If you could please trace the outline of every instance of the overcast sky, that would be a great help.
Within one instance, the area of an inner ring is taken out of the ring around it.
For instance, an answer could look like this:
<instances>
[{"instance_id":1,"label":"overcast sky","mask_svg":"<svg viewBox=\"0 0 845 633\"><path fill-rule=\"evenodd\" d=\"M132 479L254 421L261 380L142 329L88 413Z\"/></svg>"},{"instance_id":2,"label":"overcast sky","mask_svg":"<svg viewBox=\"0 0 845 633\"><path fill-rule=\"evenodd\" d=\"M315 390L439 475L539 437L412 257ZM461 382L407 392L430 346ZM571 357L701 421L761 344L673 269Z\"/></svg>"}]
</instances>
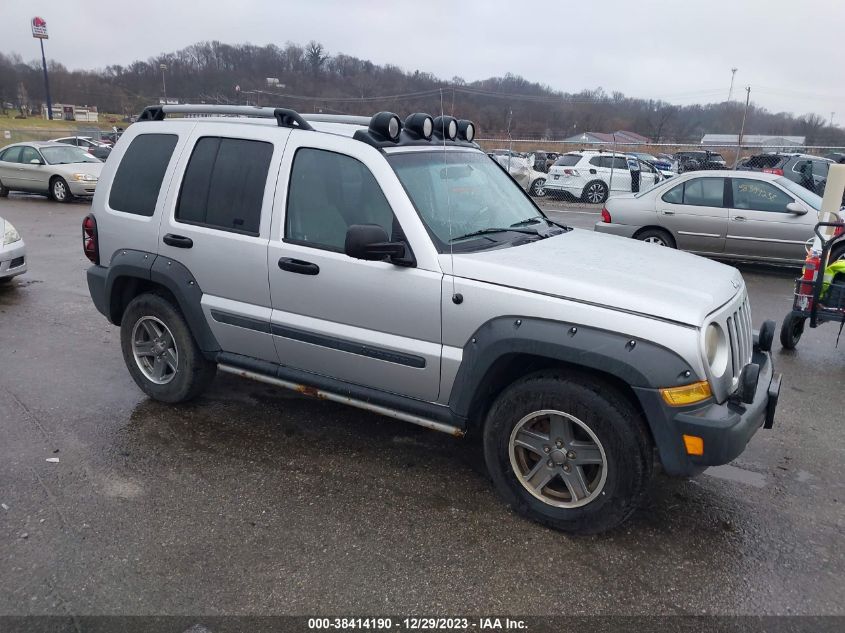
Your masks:
<instances>
[{"instance_id":1,"label":"overcast sky","mask_svg":"<svg viewBox=\"0 0 845 633\"><path fill-rule=\"evenodd\" d=\"M47 19L50 37L46 44L47 55L70 68L92 69L144 59L203 40L257 44L320 41L330 53L342 52L381 64L392 63L406 70L428 71L446 80L456 75L470 81L512 72L569 92L601 86L608 92L619 90L630 96L664 99L674 103L722 101L727 98L732 67L738 67L734 99L744 98L743 87L752 86L752 101L773 111L815 112L827 118L836 110L835 124L845 122L845 90L841 40L845 17L845 0L565 0L526 1L474 0L298 0L236 0L111 2L103 4L94 0L0 0L0 50L32 60L40 55L37 42L31 36L29 21L35 14Z\"/></svg>"}]
</instances>

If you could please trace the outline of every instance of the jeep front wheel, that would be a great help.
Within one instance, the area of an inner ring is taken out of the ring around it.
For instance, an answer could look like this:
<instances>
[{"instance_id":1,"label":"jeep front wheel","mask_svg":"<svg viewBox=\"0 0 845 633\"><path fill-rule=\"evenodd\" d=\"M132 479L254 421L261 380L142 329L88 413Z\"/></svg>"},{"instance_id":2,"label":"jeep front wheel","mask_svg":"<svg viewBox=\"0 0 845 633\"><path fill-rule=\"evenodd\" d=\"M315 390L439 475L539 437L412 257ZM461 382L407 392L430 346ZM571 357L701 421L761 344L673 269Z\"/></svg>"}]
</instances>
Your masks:
<instances>
[{"instance_id":1,"label":"jeep front wheel","mask_svg":"<svg viewBox=\"0 0 845 633\"><path fill-rule=\"evenodd\" d=\"M136 384L151 398L168 403L180 403L195 398L206 388L216 373L216 364L206 359L197 345L182 314L169 300L157 294L142 294L132 300L127 307L121 321L121 347L126 365Z\"/></svg>"},{"instance_id":2,"label":"jeep front wheel","mask_svg":"<svg viewBox=\"0 0 845 633\"><path fill-rule=\"evenodd\" d=\"M485 460L497 492L518 513L553 528L576 534L600 533L619 525L636 509L644 494L653 469L651 444L641 417L630 403L610 385L562 373L543 372L529 376L512 385L501 394L489 411L484 429Z\"/></svg>"}]
</instances>

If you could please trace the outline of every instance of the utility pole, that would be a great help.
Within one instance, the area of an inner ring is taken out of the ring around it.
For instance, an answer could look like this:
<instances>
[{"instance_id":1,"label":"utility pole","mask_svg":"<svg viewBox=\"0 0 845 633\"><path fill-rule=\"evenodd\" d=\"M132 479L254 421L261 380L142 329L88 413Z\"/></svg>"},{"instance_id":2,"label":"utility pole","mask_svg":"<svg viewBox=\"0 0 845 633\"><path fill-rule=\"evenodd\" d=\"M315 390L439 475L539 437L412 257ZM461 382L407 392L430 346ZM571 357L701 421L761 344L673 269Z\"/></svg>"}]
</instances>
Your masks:
<instances>
[{"instance_id":1,"label":"utility pole","mask_svg":"<svg viewBox=\"0 0 845 633\"><path fill-rule=\"evenodd\" d=\"M749 85L746 89L747 94L745 107L742 120L741 127L738 139L737 151L734 164L734 169L736 169L741 151L743 135L744 135L744 129L748 110L750 101L750 94L751 88Z\"/></svg>"},{"instance_id":2,"label":"utility pole","mask_svg":"<svg viewBox=\"0 0 845 633\"><path fill-rule=\"evenodd\" d=\"M830 127L833 127L834 123L833 124L834 118L834 117L836 113L832 111L831 113L830 120Z\"/></svg>"},{"instance_id":3,"label":"utility pole","mask_svg":"<svg viewBox=\"0 0 845 633\"><path fill-rule=\"evenodd\" d=\"M167 65L163 63L160 64L160 69L162 73L162 80L163 94L164 102L166 105L167 101L166 88L165 74L167 70Z\"/></svg>"},{"instance_id":4,"label":"utility pole","mask_svg":"<svg viewBox=\"0 0 845 633\"><path fill-rule=\"evenodd\" d=\"M738 69L738 68L735 67L731 69L732 73L731 81L729 91L728 97L727 101L729 102L732 100L732 96L735 76Z\"/></svg>"}]
</instances>

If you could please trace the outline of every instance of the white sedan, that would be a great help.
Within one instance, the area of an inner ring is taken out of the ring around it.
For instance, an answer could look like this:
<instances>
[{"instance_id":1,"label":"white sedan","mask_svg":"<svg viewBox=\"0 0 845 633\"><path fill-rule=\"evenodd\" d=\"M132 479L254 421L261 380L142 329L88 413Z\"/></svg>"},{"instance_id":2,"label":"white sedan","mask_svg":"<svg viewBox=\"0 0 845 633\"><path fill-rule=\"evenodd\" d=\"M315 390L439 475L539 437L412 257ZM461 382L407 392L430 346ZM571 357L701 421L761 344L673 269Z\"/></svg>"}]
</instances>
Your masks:
<instances>
[{"instance_id":1,"label":"white sedan","mask_svg":"<svg viewBox=\"0 0 845 633\"><path fill-rule=\"evenodd\" d=\"M821 207L820 197L788 179L774 174L724 170L689 172L665 181L642 193L621 195L610 198L602 211L602 220L596 223L595 231L624 236L717 258L763 261L777 263L802 263L806 255L806 243L812 237Z\"/></svg>"},{"instance_id":2,"label":"white sedan","mask_svg":"<svg viewBox=\"0 0 845 633\"><path fill-rule=\"evenodd\" d=\"M26 256L26 250L24 242L20 235L13 225L8 221L0 217L0 237L2 237L2 241L0 241L0 284L6 283L16 276L26 272L27 267Z\"/></svg>"}]
</instances>

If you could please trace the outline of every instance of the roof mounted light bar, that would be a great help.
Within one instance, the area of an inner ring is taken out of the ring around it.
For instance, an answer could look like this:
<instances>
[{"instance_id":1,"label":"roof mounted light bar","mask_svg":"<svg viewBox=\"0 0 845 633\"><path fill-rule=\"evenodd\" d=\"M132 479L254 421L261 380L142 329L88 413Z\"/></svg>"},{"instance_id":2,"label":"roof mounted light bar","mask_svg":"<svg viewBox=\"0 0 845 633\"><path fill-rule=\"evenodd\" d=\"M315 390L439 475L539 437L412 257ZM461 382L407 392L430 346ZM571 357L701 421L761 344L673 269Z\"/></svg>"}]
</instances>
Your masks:
<instances>
[{"instance_id":1,"label":"roof mounted light bar","mask_svg":"<svg viewBox=\"0 0 845 633\"><path fill-rule=\"evenodd\" d=\"M298 113L292 109L249 106L215 105L201 104L196 105L187 104L183 105L163 105L146 107L137 121L160 121L165 119L168 114L192 114L214 116L222 116L231 115L261 118L276 118L278 126L306 130L312 130L311 125Z\"/></svg>"}]
</instances>

